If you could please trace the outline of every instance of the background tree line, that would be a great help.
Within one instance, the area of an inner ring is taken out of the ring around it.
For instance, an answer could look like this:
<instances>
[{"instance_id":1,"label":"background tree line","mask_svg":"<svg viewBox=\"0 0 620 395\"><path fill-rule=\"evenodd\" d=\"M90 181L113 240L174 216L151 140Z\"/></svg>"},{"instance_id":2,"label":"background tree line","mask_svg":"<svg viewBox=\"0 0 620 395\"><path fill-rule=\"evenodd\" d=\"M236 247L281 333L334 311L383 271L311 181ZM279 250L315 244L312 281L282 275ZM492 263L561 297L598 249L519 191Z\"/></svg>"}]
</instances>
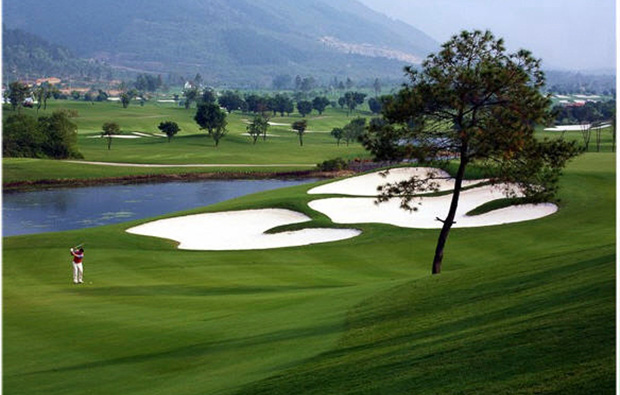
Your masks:
<instances>
[{"instance_id":1,"label":"background tree line","mask_svg":"<svg viewBox=\"0 0 620 395\"><path fill-rule=\"evenodd\" d=\"M337 102L331 101L325 96L316 96L311 99L296 99L285 93L278 93L274 95L261 95L254 93L243 94L237 91L227 90L219 94L210 88L206 88L202 91L197 87L193 86L183 90L183 105L187 110L194 104L217 104L230 113L234 111L275 116L280 113L280 116L289 115L297 110L303 117L315 111L321 116L328 106L346 108L349 114L365 102L366 94L358 92L346 92ZM372 97L368 104L373 112L379 113L381 108L380 100Z\"/></svg>"},{"instance_id":2,"label":"background tree line","mask_svg":"<svg viewBox=\"0 0 620 395\"><path fill-rule=\"evenodd\" d=\"M611 101L597 102L587 102L581 106L567 106L557 105L553 107L553 112L555 115L555 120L557 124L565 125L570 124L588 123L604 121L610 121L615 114L616 104L615 100L609 100Z\"/></svg>"},{"instance_id":3,"label":"background tree line","mask_svg":"<svg viewBox=\"0 0 620 395\"><path fill-rule=\"evenodd\" d=\"M77 127L71 120L70 114L66 111L56 111L49 115L34 117L19 113L8 114L3 117L3 157L12 157L50 158L55 159L82 158L77 146Z\"/></svg>"}]
</instances>

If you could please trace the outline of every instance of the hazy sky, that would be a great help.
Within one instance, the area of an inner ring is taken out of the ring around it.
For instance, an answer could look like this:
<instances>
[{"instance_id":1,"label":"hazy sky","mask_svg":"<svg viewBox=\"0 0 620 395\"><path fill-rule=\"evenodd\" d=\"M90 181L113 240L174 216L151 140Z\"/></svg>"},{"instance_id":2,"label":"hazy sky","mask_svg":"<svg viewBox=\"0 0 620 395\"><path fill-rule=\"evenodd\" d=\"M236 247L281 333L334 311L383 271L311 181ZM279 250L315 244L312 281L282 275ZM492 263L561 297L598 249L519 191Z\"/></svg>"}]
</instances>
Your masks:
<instances>
[{"instance_id":1,"label":"hazy sky","mask_svg":"<svg viewBox=\"0 0 620 395\"><path fill-rule=\"evenodd\" d=\"M453 35L464 29L491 30L496 37L503 37L509 51L524 48L532 51L535 57L542 58L544 68L580 70L586 69L616 68L615 0L359 0L366 5L395 19L399 19L412 25L423 31L441 43L445 42Z\"/></svg>"}]
</instances>

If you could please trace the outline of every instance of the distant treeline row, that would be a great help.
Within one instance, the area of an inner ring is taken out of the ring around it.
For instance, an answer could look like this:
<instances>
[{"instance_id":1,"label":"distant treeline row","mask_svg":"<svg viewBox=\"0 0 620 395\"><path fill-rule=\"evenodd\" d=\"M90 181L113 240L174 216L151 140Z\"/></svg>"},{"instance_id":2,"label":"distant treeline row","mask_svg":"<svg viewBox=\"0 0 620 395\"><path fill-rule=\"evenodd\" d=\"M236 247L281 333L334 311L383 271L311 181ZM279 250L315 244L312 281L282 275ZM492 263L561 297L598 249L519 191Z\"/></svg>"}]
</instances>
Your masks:
<instances>
[{"instance_id":1,"label":"distant treeline row","mask_svg":"<svg viewBox=\"0 0 620 395\"><path fill-rule=\"evenodd\" d=\"M279 93L274 95L242 94L235 91L224 91L220 95L209 89L201 91L195 88L183 90L183 102L186 108L190 107L193 102L200 103L217 103L229 112L239 110L243 112L266 113L270 112L275 116L278 112L282 116L293 113L296 109L304 117L315 110L321 115L329 104L334 108L339 106L343 109L347 109L349 114L365 102L366 94L359 92L346 92L336 101L330 101L327 97L317 96L312 99L305 100L300 97L292 97L284 93ZM368 101L372 113L379 113L381 109L381 100L371 97Z\"/></svg>"},{"instance_id":2,"label":"distant treeline row","mask_svg":"<svg viewBox=\"0 0 620 395\"><path fill-rule=\"evenodd\" d=\"M615 118L616 104L616 100L608 100L610 101L598 102L587 102L583 105L579 106L565 106L559 105L554 107L553 111L555 115L556 123L563 125L582 123L589 123L607 121L611 121Z\"/></svg>"}]
</instances>

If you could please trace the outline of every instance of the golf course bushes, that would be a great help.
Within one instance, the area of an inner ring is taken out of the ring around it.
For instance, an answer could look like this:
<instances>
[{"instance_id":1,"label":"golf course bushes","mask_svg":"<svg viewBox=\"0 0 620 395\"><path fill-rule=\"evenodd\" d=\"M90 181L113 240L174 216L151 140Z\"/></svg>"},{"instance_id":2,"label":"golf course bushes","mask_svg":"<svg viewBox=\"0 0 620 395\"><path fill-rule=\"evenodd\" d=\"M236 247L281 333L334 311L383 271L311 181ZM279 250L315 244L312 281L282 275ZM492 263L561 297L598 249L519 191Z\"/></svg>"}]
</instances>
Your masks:
<instances>
[{"instance_id":1,"label":"golf course bushes","mask_svg":"<svg viewBox=\"0 0 620 395\"><path fill-rule=\"evenodd\" d=\"M204 394L383 393L387 394L500 393L614 393L615 373L615 154L588 152L569 164L561 181L559 212L538 220L489 227L453 229L446 248L442 275L429 274L438 230L407 229L378 224L356 224L363 234L350 240L299 247L248 251L179 251L174 241L129 234L125 230L148 220L75 231L3 238L3 390L12 394L144 394L149 393ZM198 213L265 208L289 208L311 217L308 226L330 226L329 218L308 208L312 184L265 192L166 217ZM69 248L79 242L85 242L85 285L72 285Z\"/></svg>"}]
</instances>

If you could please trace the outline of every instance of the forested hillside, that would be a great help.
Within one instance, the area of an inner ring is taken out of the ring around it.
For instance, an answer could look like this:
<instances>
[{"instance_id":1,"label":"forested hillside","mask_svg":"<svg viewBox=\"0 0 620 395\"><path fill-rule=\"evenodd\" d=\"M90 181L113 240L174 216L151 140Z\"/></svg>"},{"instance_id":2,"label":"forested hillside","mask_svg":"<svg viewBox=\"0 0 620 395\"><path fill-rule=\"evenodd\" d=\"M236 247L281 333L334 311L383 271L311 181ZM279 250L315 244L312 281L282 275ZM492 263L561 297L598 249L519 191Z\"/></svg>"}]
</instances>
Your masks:
<instances>
[{"instance_id":1,"label":"forested hillside","mask_svg":"<svg viewBox=\"0 0 620 395\"><path fill-rule=\"evenodd\" d=\"M65 47L53 44L37 36L18 29L9 29L3 28L3 70L5 79L10 81L20 78L29 78L54 77L64 78L68 77L95 80L112 78L112 69L107 65L98 61L88 61L75 57L71 51Z\"/></svg>"},{"instance_id":2,"label":"forested hillside","mask_svg":"<svg viewBox=\"0 0 620 395\"><path fill-rule=\"evenodd\" d=\"M269 80L279 75L313 75L326 80L333 77L372 78L400 78L404 65L419 61L439 46L435 41L419 30L370 10L355 0L301 0L293 2L282 0L178 0L172 8L167 0L135 0L130 2L89 0L59 0L52 2L41 0L23 0L4 4L3 15L6 26L25 30L67 47L80 57L98 59L125 70L188 74L199 72L213 83L233 81L254 81Z\"/></svg>"}]
</instances>

